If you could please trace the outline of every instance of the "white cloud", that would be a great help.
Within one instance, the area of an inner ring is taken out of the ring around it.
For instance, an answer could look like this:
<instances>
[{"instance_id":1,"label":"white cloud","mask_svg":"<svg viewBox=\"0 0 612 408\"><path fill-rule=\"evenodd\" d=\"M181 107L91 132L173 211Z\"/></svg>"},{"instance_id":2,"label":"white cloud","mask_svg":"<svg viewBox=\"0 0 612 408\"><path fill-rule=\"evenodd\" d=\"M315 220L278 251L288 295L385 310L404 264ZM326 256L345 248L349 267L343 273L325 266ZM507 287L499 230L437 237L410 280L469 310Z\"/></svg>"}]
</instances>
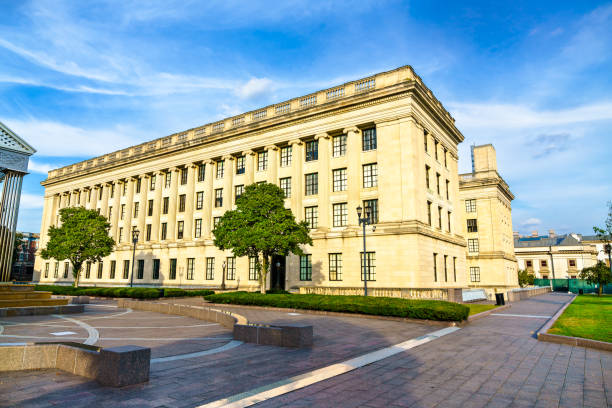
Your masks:
<instances>
[{"instance_id":1,"label":"white cloud","mask_svg":"<svg viewBox=\"0 0 612 408\"><path fill-rule=\"evenodd\" d=\"M251 78L250 80L236 89L236 92L239 97L243 99L252 99L257 98L263 96L267 94L271 94L275 89L275 83L271 80L267 78Z\"/></svg>"},{"instance_id":2,"label":"white cloud","mask_svg":"<svg viewBox=\"0 0 612 408\"><path fill-rule=\"evenodd\" d=\"M29 163L28 168L29 171L37 173L46 174L51 170L55 168L61 167L62 166L47 164L49 163L40 163L36 160L34 160L30 159Z\"/></svg>"},{"instance_id":3,"label":"white cloud","mask_svg":"<svg viewBox=\"0 0 612 408\"><path fill-rule=\"evenodd\" d=\"M123 126L117 126L113 129L86 129L57 122L33 120L17 120L7 119L6 122L8 126L32 145L41 156L72 157L94 156L104 154L136 144L138 140L132 135L141 133Z\"/></svg>"},{"instance_id":4,"label":"white cloud","mask_svg":"<svg viewBox=\"0 0 612 408\"><path fill-rule=\"evenodd\" d=\"M22 192L21 196L20 205L20 209L39 209L43 207L44 201L44 197L41 195L36 195Z\"/></svg>"},{"instance_id":5,"label":"white cloud","mask_svg":"<svg viewBox=\"0 0 612 408\"><path fill-rule=\"evenodd\" d=\"M534 227L539 225L543 222L539 219L534 217L530 218L529 218L521 222L520 225L523 227Z\"/></svg>"}]
</instances>

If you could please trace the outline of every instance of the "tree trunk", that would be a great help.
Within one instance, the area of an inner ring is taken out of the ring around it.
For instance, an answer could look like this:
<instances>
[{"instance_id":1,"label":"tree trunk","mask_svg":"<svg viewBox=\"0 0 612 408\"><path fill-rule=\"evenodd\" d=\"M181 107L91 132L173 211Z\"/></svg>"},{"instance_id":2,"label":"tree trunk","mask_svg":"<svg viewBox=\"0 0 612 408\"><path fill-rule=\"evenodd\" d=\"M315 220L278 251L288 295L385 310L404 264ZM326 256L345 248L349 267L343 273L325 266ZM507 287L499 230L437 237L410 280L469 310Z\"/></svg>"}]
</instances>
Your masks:
<instances>
[{"instance_id":1,"label":"tree trunk","mask_svg":"<svg viewBox=\"0 0 612 408\"><path fill-rule=\"evenodd\" d=\"M599 283L598 286L598 296L601 296L603 291L603 287L601 283Z\"/></svg>"},{"instance_id":2,"label":"tree trunk","mask_svg":"<svg viewBox=\"0 0 612 408\"><path fill-rule=\"evenodd\" d=\"M74 280L73 285L74 287L78 287L80 275L80 272L82 264L73 262L73 274Z\"/></svg>"},{"instance_id":3,"label":"tree trunk","mask_svg":"<svg viewBox=\"0 0 612 408\"><path fill-rule=\"evenodd\" d=\"M269 262L268 259L269 258L267 254L262 254L262 258L263 262L262 270L260 273L261 280L260 285L260 293L265 294L266 292L266 284L268 269Z\"/></svg>"}]
</instances>

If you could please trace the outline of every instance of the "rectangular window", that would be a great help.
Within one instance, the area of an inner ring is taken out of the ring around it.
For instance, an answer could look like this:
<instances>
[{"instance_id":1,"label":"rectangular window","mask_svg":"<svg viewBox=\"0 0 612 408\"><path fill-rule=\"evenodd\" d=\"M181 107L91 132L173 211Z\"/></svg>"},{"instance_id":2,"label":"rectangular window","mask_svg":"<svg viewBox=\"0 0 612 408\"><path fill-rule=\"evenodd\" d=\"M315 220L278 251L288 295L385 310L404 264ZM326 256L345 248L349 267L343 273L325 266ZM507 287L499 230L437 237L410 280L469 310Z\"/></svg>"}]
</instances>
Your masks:
<instances>
[{"instance_id":1,"label":"rectangular window","mask_svg":"<svg viewBox=\"0 0 612 408\"><path fill-rule=\"evenodd\" d=\"M303 281L308 281L312 280L312 255L308 254L309 255L304 255L300 256L300 280Z\"/></svg>"},{"instance_id":2,"label":"rectangular window","mask_svg":"<svg viewBox=\"0 0 612 408\"><path fill-rule=\"evenodd\" d=\"M286 199L291 197L291 177L287 177L285 178L280 178L280 187L283 191Z\"/></svg>"},{"instance_id":3,"label":"rectangular window","mask_svg":"<svg viewBox=\"0 0 612 408\"><path fill-rule=\"evenodd\" d=\"M377 149L377 141L376 128L369 128L371 129L366 129L362 131L362 150L364 151L375 150Z\"/></svg>"},{"instance_id":4,"label":"rectangular window","mask_svg":"<svg viewBox=\"0 0 612 408\"><path fill-rule=\"evenodd\" d=\"M165 186L163 186L167 189L171 187L171 183L172 173L171 171L165 173Z\"/></svg>"},{"instance_id":5,"label":"rectangular window","mask_svg":"<svg viewBox=\"0 0 612 408\"><path fill-rule=\"evenodd\" d=\"M479 244L478 239L468 239L468 252L472 253L476 253L479 252Z\"/></svg>"},{"instance_id":6,"label":"rectangular window","mask_svg":"<svg viewBox=\"0 0 612 408\"><path fill-rule=\"evenodd\" d=\"M109 206L108 209L108 220L111 220L112 216L112 211L113 207L111 206Z\"/></svg>"},{"instance_id":7,"label":"rectangular window","mask_svg":"<svg viewBox=\"0 0 612 408\"><path fill-rule=\"evenodd\" d=\"M256 257L249 257L249 280L258 280L257 261Z\"/></svg>"},{"instance_id":8,"label":"rectangular window","mask_svg":"<svg viewBox=\"0 0 612 408\"><path fill-rule=\"evenodd\" d=\"M195 258L188 258L187 260L186 275L186 279L189 280L193 280L194 278L194 270Z\"/></svg>"},{"instance_id":9,"label":"rectangular window","mask_svg":"<svg viewBox=\"0 0 612 408\"><path fill-rule=\"evenodd\" d=\"M312 206L310 207L306 207L304 208L305 212L305 220L308 224L310 229L316 229L318 226L318 207L316 206Z\"/></svg>"},{"instance_id":10,"label":"rectangular window","mask_svg":"<svg viewBox=\"0 0 612 408\"><path fill-rule=\"evenodd\" d=\"M170 259L169 266L169 278L170 280L174 280L176 279L177 263L177 259Z\"/></svg>"},{"instance_id":11,"label":"rectangular window","mask_svg":"<svg viewBox=\"0 0 612 408\"><path fill-rule=\"evenodd\" d=\"M437 282L437 253L433 253L433 266L434 278L434 282Z\"/></svg>"},{"instance_id":12,"label":"rectangular window","mask_svg":"<svg viewBox=\"0 0 612 408\"><path fill-rule=\"evenodd\" d=\"M207 257L206 260L206 279L209 280L213 280L214 278L214 264L215 258L211 257Z\"/></svg>"},{"instance_id":13,"label":"rectangular window","mask_svg":"<svg viewBox=\"0 0 612 408\"><path fill-rule=\"evenodd\" d=\"M156 181L156 177L155 175L151 175L150 178L150 191L154 191L155 189Z\"/></svg>"},{"instance_id":14,"label":"rectangular window","mask_svg":"<svg viewBox=\"0 0 612 408\"><path fill-rule=\"evenodd\" d=\"M203 182L205 179L205 171L206 165L204 164L199 164L197 167L197 181L199 182Z\"/></svg>"},{"instance_id":15,"label":"rectangular window","mask_svg":"<svg viewBox=\"0 0 612 408\"><path fill-rule=\"evenodd\" d=\"M347 134L342 134L344 135L340 135L333 137L333 157L339 157L344 156L346 155L347 145Z\"/></svg>"},{"instance_id":16,"label":"rectangular window","mask_svg":"<svg viewBox=\"0 0 612 408\"><path fill-rule=\"evenodd\" d=\"M166 240L167 236L167 224L168 223L164 222L162 223L161 224L161 240Z\"/></svg>"},{"instance_id":17,"label":"rectangular window","mask_svg":"<svg viewBox=\"0 0 612 408\"><path fill-rule=\"evenodd\" d=\"M467 232L470 233L476 232L478 231L477 224L477 219L467 219Z\"/></svg>"},{"instance_id":18,"label":"rectangular window","mask_svg":"<svg viewBox=\"0 0 612 408\"><path fill-rule=\"evenodd\" d=\"M153 259L153 260L152 279L156 280L159 279L160 265L160 260L158 259Z\"/></svg>"},{"instance_id":19,"label":"rectangular window","mask_svg":"<svg viewBox=\"0 0 612 408\"><path fill-rule=\"evenodd\" d=\"M98 200L102 200L103 189L104 188L100 187L98 189ZM67 200L67 207L69 204L70 197L68 195Z\"/></svg>"},{"instance_id":20,"label":"rectangular window","mask_svg":"<svg viewBox=\"0 0 612 408\"><path fill-rule=\"evenodd\" d=\"M363 207L366 208L370 207L370 223L374 224L378 223L379 219L378 199L372 199L370 200L364 200L363 203Z\"/></svg>"},{"instance_id":21,"label":"rectangular window","mask_svg":"<svg viewBox=\"0 0 612 408\"><path fill-rule=\"evenodd\" d=\"M136 192L137 194L140 193L141 189L142 180L141 178L137 178L136 181Z\"/></svg>"},{"instance_id":22,"label":"rectangular window","mask_svg":"<svg viewBox=\"0 0 612 408\"><path fill-rule=\"evenodd\" d=\"M546 268L547 266L547 261L545 260L541 260L540 263L541 263L541 267Z\"/></svg>"},{"instance_id":23,"label":"rectangular window","mask_svg":"<svg viewBox=\"0 0 612 408\"><path fill-rule=\"evenodd\" d=\"M169 197L164 197L163 200L162 209L162 213L164 214L168 214L169 210Z\"/></svg>"},{"instance_id":24,"label":"rectangular window","mask_svg":"<svg viewBox=\"0 0 612 408\"><path fill-rule=\"evenodd\" d=\"M340 169L335 169L332 171L333 179L333 190L334 192L339 191L346 191L347 187L347 170L346 168L342 168Z\"/></svg>"},{"instance_id":25,"label":"rectangular window","mask_svg":"<svg viewBox=\"0 0 612 408\"><path fill-rule=\"evenodd\" d=\"M147 224L146 227L146 241L150 241L151 239L152 230L152 226L151 224Z\"/></svg>"},{"instance_id":26,"label":"rectangular window","mask_svg":"<svg viewBox=\"0 0 612 408\"><path fill-rule=\"evenodd\" d=\"M123 279L127 279L129 278L130 266L130 260L124 260L123 265Z\"/></svg>"},{"instance_id":27,"label":"rectangular window","mask_svg":"<svg viewBox=\"0 0 612 408\"><path fill-rule=\"evenodd\" d=\"M280 166L283 167L287 167L291 166L292 162L292 146L285 146L280 149Z\"/></svg>"},{"instance_id":28,"label":"rectangular window","mask_svg":"<svg viewBox=\"0 0 612 408\"><path fill-rule=\"evenodd\" d=\"M236 158L236 173L237 175L244 174L245 172L245 157L244 155Z\"/></svg>"},{"instance_id":29,"label":"rectangular window","mask_svg":"<svg viewBox=\"0 0 612 408\"><path fill-rule=\"evenodd\" d=\"M257 167L258 171L263 171L267 170L268 166L268 151L263 151L258 153L257 158Z\"/></svg>"},{"instance_id":30,"label":"rectangular window","mask_svg":"<svg viewBox=\"0 0 612 408\"><path fill-rule=\"evenodd\" d=\"M195 221L194 234L194 238L199 238L201 237L202 223L202 219L196 219Z\"/></svg>"},{"instance_id":31,"label":"rectangular window","mask_svg":"<svg viewBox=\"0 0 612 408\"><path fill-rule=\"evenodd\" d=\"M445 182L446 190L445 188L446 195L446 199L449 200L450 200L450 184L449 180L446 180Z\"/></svg>"},{"instance_id":32,"label":"rectangular window","mask_svg":"<svg viewBox=\"0 0 612 408\"><path fill-rule=\"evenodd\" d=\"M215 207L222 207L223 205L223 190L222 188L220 189L215 189Z\"/></svg>"},{"instance_id":33,"label":"rectangular window","mask_svg":"<svg viewBox=\"0 0 612 408\"><path fill-rule=\"evenodd\" d=\"M446 255L444 255L444 270L445 282L448 282L448 278L447 263L448 256Z\"/></svg>"},{"instance_id":34,"label":"rectangular window","mask_svg":"<svg viewBox=\"0 0 612 408\"><path fill-rule=\"evenodd\" d=\"M329 281L342 281L342 253L329 253Z\"/></svg>"},{"instance_id":35,"label":"rectangular window","mask_svg":"<svg viewBox=\"0 0 612 408\"><path fill-rule=\"evenodd\" d=\"M361 273L360 273L362 282L364 279L364 271L365 273L365 278L369 281L375 281L375 252L366 252L364 259L364 253L360 251L360 259L361 263L360 268ZM365 259L365 269L364 266L364 261Z\"/></svg>"},{"instance_id":36,"label":"rectangular window","mask_svg":"<svg viewBox=\"0 0 612 408\"><path fill-rule=\"evenodd\" d=\"M449 151L445 148L443 148L444 162L445 169L446 168L448 168L447 158L448 152Z\"/></svg>"},{"instance_id":37,"label":"rectangular window","mask_svg":"<svg viewBox=\"0 0 612 408\"><path fill-rule=\"evenodd\" d=\"M431 209L432 203L429 201L427 201L427 211L428 221L428 225L432 226L432 216Z\"/></svg>"},{"instance_id":38,"label":"rectangular window","mask_svg":"<svg viewBox=\"0 0 612 408\"><path fill-rule=\"evenodd\" d=\"M110 279L115 279L116 271L116 261L114 260L111 261L109 276Z\"/></svg>"},{"instance_id":39,"label":"rectangular window","mask_svg":"<svg viewBox=\"0 0 612 408\"><path fill-rule=\"evenodd\" d=\"M224 161L222 160L216 162L216 178L219 179L223 178L224 176Z\"/></svg>"},{"instance_id":40,"label":"rectangular window","mask_svg":"<svg viewBox=\"0 0 612 408\"><path fill-rule=\"evenodd\" d=\"M90 279L91 269L91 262L87 262L86 264L85 279Z\"/></svg>"},{"instance_id":41,"label":"rectangular window","mask_svg":"<svg viewBox=\"0 0 612 408\"><path fill-rule=\"evenodd\" d=\"M227 257L226 262L226 279L229 280L235 280L236 278L236 267L235 262L236 258L234 257Z\"/></svg>"},{"instance_id":42,"label":"rectangular window","mask_svg":"<svg viewBox=\"0 0 612 408\"><path fill-rule=\"evenodd\" d=\"M430 177L429 179L430 168L427 164L425 167L425 174L426 188L429 189L430 187Z\"/></svg>"},{"instance_id":43,"label":"rectangular window","mask_svg":"<svg viewBox=\"0 0 612 408\"><path fill-rule=\"evenodd\" d=\"M44 277L47 278L49 277L49 263L45 263L45 268Z\"/></svg>"},{"instance_id":44,"label":"rectangular window","mask_svg":"<svg viewBox=\"0 0 612 408\"><path fill-rule=\"evenodd\" d=\"M138 218L139 212L139 202L134 202L134 213L133 217L136 218Z\"/></svg>"},{"instance_id":45,"label":"rectangular window","mask_svg":"<svg viewBox=\"0 0 612 408\"><path fill-rule=\"evenodd\" d=\"M123 182L122 185L122 196L126 196L127 192L127 182Z\"/></svg>"},{"instance_id":46,"label":"rectangular window","mask_svg":"<svg viewBox=\"0 0 612 408\"><path fill-rule=\"evenodd\" d=\"M148 200L148 203L147 216L151 216L153 215L154 205L154 200L150 199L152 200Z\"/></svg>"},{"instance_id":47,"label":"rectangular window","mask_svg":"<svg viewBox=\"0 0 612 408\"><path fill-rule=\"evenodd\" d=\"M137 270L137 279L143 279L144 277L144 260L140 259L139 261L138 259Z\"/></svg>"},{"instance_id":48,"label":"rectangular window","mask_svg":"<svg viewBox=\"0 0 612 408\"><path fill-rule=\"evenodd\" d=\"M110 189L111 190L110 193L110 197L111 199L114 198L115 188L115 184L113 184L115 183L111 184Z\"/></svg>"},{"instance_id":49,"label":"rectangular window","mask_svg":"<svg viewBox=\"0 0 612 408\"><path fill-rule=\"evenodd\" d=\"M235 188L235 203L236 203L238 199L244 192L244 185L236 185Z\"/></svg>"},{"instance_id":50,"label":"rectangular window","mask_svg":"<svg viewBox=\"0 0 612 408\"><path fill-rule=\"evenodd\" d=\"M123 220L124 220L125 216L126 205L124 204L122 204L121 207L120 219Z\"/></svg>"},{"instance_id":51,"label":"rectangular window","mask_svg":"<svg viewBox=\"0 0 612 408\"><path fill-rule=\"evenodd\" d=\"M448 211L447 214L448 227L448 231L449 233L452 232L451 229L451 222L452 216L450 211Z\"/></svg>"},{"instance_id":52,"label":"rectangular window","mask_svg":"<svg viewBox=\"0 0 612 408\"><path fill-rule=\"evenodd\" d=\"M314 141L309 141L305 143L305 148L306 152L305 161L307 161L305 162L318 160L318 141L316 140L312 140Z\"/></svg>"},{"instance_id":53,"label":"rectangular window","mask_svg":"<svg viewBox=\"0 0 612 408\"><path fill-rule=\"evenodd\" d=\"M183 168L180 170L181 184L182 185L186 185L188 180L188 170L187 168Z\"/></svg>"},{"instance_id":54,"label":"rectangular window","mask_svg":"<svg viewBox=\"0 0 612 408\"><path fill-rule=\"evenodd\" d=\"M532 261L530 260L526 260L526 268L532 268L533 266Z\"/></svg>"},{"instance_id":55,"label":"rectangular window","mask_svg":"<svg viewBox=\"0 0 612 408\"><path fill-rule=\"evenodd\" d=\"M318 173L311 173L305 175L305 195L314 195L318 194Z\"/></svg>"},{"instance_id":56,"label":"rectangular window","mask_svg":"<svg viewBox=\"0 0 612 408\"><path fill-rule=\"evenodd\" d=\"M442 229L442 207L438 206L438 225L439 229Z\"/></svg>"},{"instance_id":57,"label":"rectangular window","mask_svg":"<svg viewBox=\"0 0 612 408\"><path fill-rule=\"evenodd\" d=\"M437 161L438 159L438 153L439 143L435 138L434 141L434 156Z\"/></svg>"},{"instance_id":58,"label":"rectangular window","mask_svg":"<svg viewBox=\"0 0 612 408\"><path fill-rule=\"evenodd\" d=\"M56 280L59 276L59 262L56 262L55 265L54 274L54 278L56 278Z\"/></svg>"},{"instance_id":59,"label":"rectangular window","mask_svg":"<svg viewBox=\"0 0 612 408\"><path fill-rule=\"evenodd\" d=\"M184 231L184 221L178 221L177 226L177 239L183 239Z\"/></svg>"},{"instance_id":60,"label":"rectangular window","mask_svg":"<svg viewBox=\"0 0 612 408\"><path fill-rule=\"evenodd\" d=\"M476 212L476 200L474 199L467 199L469 200L465 200L466 210L466 212L470 213L472 212Z\"/></svg>"},{"instance_id":61,"label":"rectangular window","mask_svg":"<svg viewBox=\"0 0 612 408\"><path fill-rule=\"evenodd\" d=\"M196 210L202 210L203 208L203 206L204 192L201 191L196 193Z\"/></svg>"},{"instance_id":62,"label":"rectangular window","mask_svg":"<svg viewBox=\"0 0 612 408\"><path fill-rule=\"evenodd\" d=\"M181 194L180 196L179 194L179 199L178 212L183 212L185 211L186 201L186 196L185 194Z\"/></svg>"},{"instance_id":63,"label":"rectangular window","mask_svg":"<svg viewBox=\"0 0 612 408\"><path fill-rule=\"evenodd\" d=\"M368 188L377 187L378 180L377 167L377 163L373 163L369 164L363 165L363 187Z\"/></svg>"},{"instance_id":64,"label":"rectangular window","mask_svg":"<svg viewBox=\"0 0 612 408\"><path fill-rule=\"evenodd\" d=\"M64 269L63 278L66 279L68 278L68 274L70 265L69 262L65 262L64 267Z\"/></svg>"},{"instance_id":65,"label":"rectangular window","mask_svg":"<svg viewBox=\"0 0 612 408\"><path fill-rule=\"evenodd\" d=\"M343 227L347 225L347 203L339 203L337 204L333 204L333 227Z\"/></svg>"},{"instance_id":66,"label":"rectangular window","mask_svg":"<svg viewBox=\"0 0 612 408\"><path fill-rule=\"evenodd\" d=\"M568 260L569 262L569 267L571 268L575 268L576 266L576 260L574 259L570 259Z\"/></svg>"},{"instance_id":67,"label":"rectangular window","mask_svg":"<svg viewBox=\"0 0 612 408\"><path fill-rule=\"evenodd\" d=\"M437 194L439 195L441 194L440 183L440 177L441 177L439 173L436 173L436 182Z\"/></svg>"},{"instance_id":68,"label":"rectangular window","mask_svg":"<svg viewBox=\"0 0 612 408\"><path fill-rule=\"evenodd\" d=\"M458 281L457 280L456 267L456 262L457 258L455 257L453 257L453 270L454 282Z\"/></svg>"},{"instance_id":69,"label":"rectangular window","mask_svg":"<svg viewBox=\"0 0 612 408\"><path fill-rule=\"evenodd\" d=\"M220 221L221 217L213 217L213 229L217 227Z\"/></svg>"},{"instance_id":70,"label":"rectangular window","mask_svg":"<svg viewBox=\"0 0 612 408\"><path fill-rule=\"evenodd\" d=\"M478 267L470 267L470 281L473 282L480 282L480 268Z\"/></svg>"}]
</instances>

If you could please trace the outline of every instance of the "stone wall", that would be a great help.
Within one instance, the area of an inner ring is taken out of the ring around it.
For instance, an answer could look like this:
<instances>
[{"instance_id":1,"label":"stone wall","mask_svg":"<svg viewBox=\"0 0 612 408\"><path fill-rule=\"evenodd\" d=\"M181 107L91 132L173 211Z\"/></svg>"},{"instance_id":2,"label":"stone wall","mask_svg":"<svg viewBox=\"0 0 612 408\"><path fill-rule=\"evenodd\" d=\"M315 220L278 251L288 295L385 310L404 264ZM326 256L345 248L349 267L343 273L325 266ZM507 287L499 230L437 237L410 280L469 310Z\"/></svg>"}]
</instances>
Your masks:
<instances>
[{"instance_id":1,"label":"stone wall","mask_svg":"<svg viewBox=\"0 0 612 408\"><path fill-rule=\"evenodd\" d=\"M461 288L386 288L368 287L368 296L385 297L392 297L408 299L439 300L458 302L462 302ZM364 287L299 287L300 294L338 295L353 295L362 296L364 292Z\"/></svg>"},{"instance_id":2,"label":"stone wall","mask_svg":"<svg viewBox=\"0 0 612 408\"><path fill-rule=\"evenodd\" d=\"M507 302L513 302L526 299L535 296L541 295L552 291L550 287L536 287L534 288L529 288L515 289L507 292Z\"/></svg>"}]
</instances>

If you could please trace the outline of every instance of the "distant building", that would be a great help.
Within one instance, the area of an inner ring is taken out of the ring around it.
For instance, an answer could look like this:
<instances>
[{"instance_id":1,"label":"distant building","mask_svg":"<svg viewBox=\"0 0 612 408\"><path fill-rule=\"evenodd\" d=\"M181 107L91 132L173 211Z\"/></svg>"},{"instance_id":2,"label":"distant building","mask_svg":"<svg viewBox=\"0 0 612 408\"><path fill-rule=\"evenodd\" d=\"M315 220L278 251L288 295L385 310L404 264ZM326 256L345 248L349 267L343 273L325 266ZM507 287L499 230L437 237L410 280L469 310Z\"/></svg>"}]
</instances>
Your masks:
<instances>
[{"instance_id":1,"label":"distant building","mask_svg":"<svg viewBox=\"0 0 612 408\"><path fill-rule=\"evenodd\" d=\"M459 196L463 235L467 241L467 286L474 288L484 288L490 296L494 293L518 287L517 264L514 254L511 209L511 201L515 198L507 184L497 171L496 151L491 144L472 147L472 173L459 175Z\"/></svg>"},{"instance_id":2,"label":"distant building","mask_svg":"<svg viewBox=\"0 0 612 408\"><path fill-rule=\"evenodd\" d=\"M550 230L548 235L540 235L535 231L529 236L519 236L515 233L514 242L514 247L519 269L524 269L535 275L536 278L550 279L554 278L558 279L577 278L580 271L584 268L592 266L597 262L598 253L596 245L581 240L581 236L577 234L556 235L554 230Z\"/></svg>"},{"instance_id":3,"label":"distant building","mask_svg":"<svg viewBox=\"0 0 612 408\"><path fill-rule=\"evenodd\" d=\"M17 249L17 256L15 261L13 264L11 274L11 280L24 281L31 281L33 277L34 264L37 250L38 250L40 234L36 233L23 232L23 239L21 244Z\"/></svg>"},{"instance_id":4,"label":"distant building","mask_svg":"<svg viewBox=\"0 0 612 408\"><path fill-rule=\"evenodd\" d=\"M596 235L579 235L583 243L595 245L597 253L597 260L605 263L609 268L610 264L610 259L608 253L604 250L605 243Z\"/></svg>"}]
</instances>

